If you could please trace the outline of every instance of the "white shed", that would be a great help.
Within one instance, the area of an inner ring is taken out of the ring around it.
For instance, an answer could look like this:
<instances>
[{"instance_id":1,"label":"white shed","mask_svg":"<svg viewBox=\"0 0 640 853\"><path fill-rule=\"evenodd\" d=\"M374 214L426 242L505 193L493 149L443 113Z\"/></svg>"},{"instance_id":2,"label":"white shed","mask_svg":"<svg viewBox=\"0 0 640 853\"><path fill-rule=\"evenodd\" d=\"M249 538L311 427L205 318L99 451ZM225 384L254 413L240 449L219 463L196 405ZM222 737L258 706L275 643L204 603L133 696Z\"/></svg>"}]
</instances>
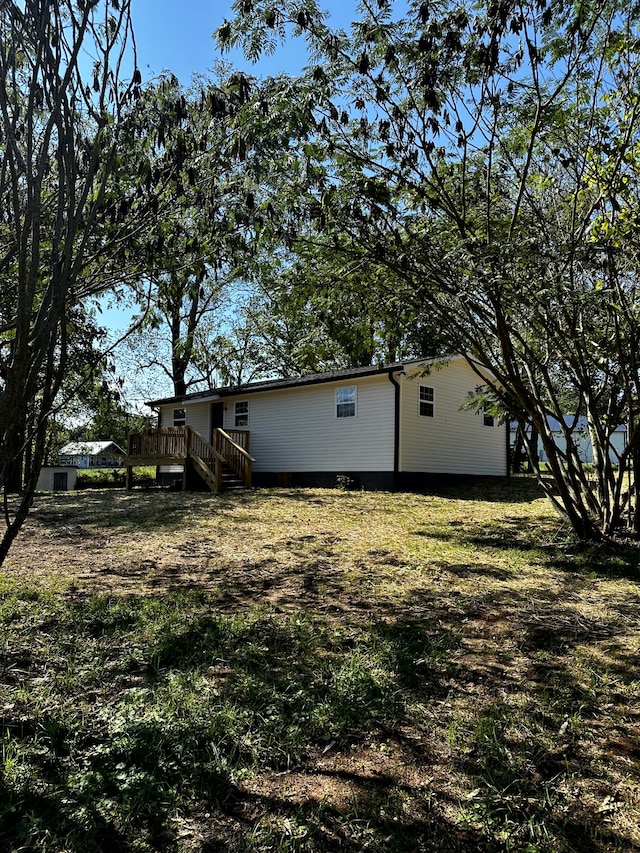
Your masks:
<instances>
[{"instance_id":1,"label":"white shed","mask_svg":"<svg viewBox=\"0 0 640 853\"><path fill-rule=\"evenodd\" d=\"M37 491L72 491L76 489L77 471L77 466L57 465L59 466L44 466L41 470L37 483Z\"/></svg>"}]
</instances>

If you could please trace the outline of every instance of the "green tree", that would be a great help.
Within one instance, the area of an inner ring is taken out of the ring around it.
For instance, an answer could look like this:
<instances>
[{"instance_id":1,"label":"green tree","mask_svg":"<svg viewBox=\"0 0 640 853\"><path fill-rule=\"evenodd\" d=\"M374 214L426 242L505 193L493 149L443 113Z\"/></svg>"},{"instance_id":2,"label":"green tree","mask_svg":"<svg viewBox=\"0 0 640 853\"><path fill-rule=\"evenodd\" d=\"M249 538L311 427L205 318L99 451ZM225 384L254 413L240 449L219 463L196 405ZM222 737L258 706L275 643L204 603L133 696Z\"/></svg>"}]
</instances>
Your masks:
<instances>
[{"instance_id":1,"label":"green tree","mask_svg":"<svg viewBox=\"0 0 640 853\"><path fill-rule=\"evenodd\" d=\"M87 440L111 440L118 444L121 448L126 449L130 432L136 433L151 428L154 424L154 416L137 413L132 411L118 399L114 399L112 394L104 394L104 388L101 387L96 399L90 419L85 425L76 431L78 439Z\"/></svg>"},{"instance_id":2,"label":"green tree","mask_svg":"<svg viewBox=\"0 0 640 853\"><path fill-rule=\"evenodd\" d=\"M637 6L603 0L562 6L543 0L522 4L504 0L484 6L441 0L409 3L399 14L388 0L363 3L350 33L330 30L315 3L242 2L235 5L236 18L217 31L221 45L241 44L252 59L290 31L306 39L312 62L306 80L298 83L299 97L315 111L315 136L299 145L297 202L289 206L289 232L303 232L345 258L358 251L389 272L410 305L427 313L478 371L478 380L506 410L531 423L540 435L554 479L548 493L582 540L609 537L626 522L640 530L638 515L626 511L637 504L638 482L628 489L628 473L638 469L640 390L637 362L638 341L637 244L622 237L637 213L637 141L639 128ZM578 419L586 417L595 452L593 471L584 465L578 452ZM617 455L611 444L611 433L620 422L630 424L628 447ZM549 422L552 415L563 422L566 448L555 445ZM567 400L574 401L573 420L564 421Z\"/></svg>"},{"instance_id":3,"label":"green tree","mask_svg":"<svg viewBox=\"0 0 640 853\"><path fill-rule=\"evenodd\" d=\"M144 360L170 377L175 395L185 394L195 378L190 373L197 344L195 331L218 309L225 281L224 275L244 239L230 200L246 196L245 179L228 152L232 145L229 119L235 104L246 101L248 83L241 85L236 74L225 90L201 80L199 88L186 92L172 74L145 89L139 105L138 121L145 129L145 138L139 142L139 166L135 159L133 167L143 169L150 181L168 169L172 176L157 200L158 210L151 227L137 235L140 279L134 286L134 297L144 312L144 320L132 345L136 350L149 352L146 339L154 339L158 357ZM173 197L178 200L178 206L171 203Z\"/></svg>"},{"instance_id":4,"label":"green tree","mask_svg":"<svg viewBox=\"0 0 640 853\"><path fill-rule=\"evenodd\" d=\"M262 243L265 219L273 218L274 211L264 213L261 200L271 167L288 143L289 128L264 122L250 138L241 127L247 112L265 118L273 81L260 82L222 67L216 80L197 77L190 89L184 90L174 76L166 76L143 93L137 120L146 127L146 142L141 145L141 166L132 168L162 173L168 162L173 170L173 178L160 197L158 214L152 228L138 235L139 278L134 295L146 318L130 347L141 353L142 363L163 373L170 379L175 395L181 395L215 371L225 328L225 319L242 297L237 288L255 264L256 247ZM178 211L165 203L172 195L179 199Z\"/></svg>"},{"instance_id":5,"label":"green tree","mask_svg":"<svg viewBox=\"0 0 640 853\"><path fill-rule=\"evenodd\" d=\"M276 374L311 373L326 370L393 362L399 359L418 357L434 357L447 351L446 337L412 301L406 299L404 283L385 266L372 261L366 252L342 251L306 240L307 235L301 232L280 263L274 263L275 252L266 257L254 275L257 309L250 315L263 360Z\"/></svg>"},{"instance_id":6,"label":"green tree","mask_svg":"<svg viewBox=\"0 0 640 853\"><path fill-rule=\"evenodd\" d=\"M121 182L118 172L126 158L125 148L136 135L135 112L142 85L131 48L130 4L128 0L83 2L66 0L26 0L22 3L0 2L0 273L3 283L0 301L0 483L4 491L6 528L0 547L1 563L27 515L46 450L47 427L66 373L71 339L77 327L73 312L83 312L85 300L122 280L127 254L127 235L142 222L150 201L137 175ZM6 493L19 485L23 492L14 512L10 512Z\"/></svg>"}]
</instances>

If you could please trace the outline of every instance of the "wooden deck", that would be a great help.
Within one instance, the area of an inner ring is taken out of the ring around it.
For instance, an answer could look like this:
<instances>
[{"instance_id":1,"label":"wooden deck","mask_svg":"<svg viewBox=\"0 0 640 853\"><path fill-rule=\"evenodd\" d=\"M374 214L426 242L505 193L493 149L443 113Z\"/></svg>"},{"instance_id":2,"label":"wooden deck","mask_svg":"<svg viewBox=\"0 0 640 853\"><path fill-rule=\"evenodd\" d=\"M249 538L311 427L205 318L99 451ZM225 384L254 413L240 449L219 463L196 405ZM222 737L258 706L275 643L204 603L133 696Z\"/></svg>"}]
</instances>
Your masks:
<instances>
[{"instance_id":1,"label":"wooden deck","mask_svg":"<svg viewBox=\"0 0 640 853\"><path fill-rule=\"evenodd\" d=\"M230 478L246 488L251 486L253 458L248 454L249 432L245 430L226 430L218 429L214 430L214 445L209 444L198 432L187 426L157 429L129 435L126 456L123 463L126 469L126 488L131 489L133 467L153 465L183 465L182 489L187 490L190 472L195 471L202 481L214 492L222 491L226 479Z\"/></svg>"}]
</instances>

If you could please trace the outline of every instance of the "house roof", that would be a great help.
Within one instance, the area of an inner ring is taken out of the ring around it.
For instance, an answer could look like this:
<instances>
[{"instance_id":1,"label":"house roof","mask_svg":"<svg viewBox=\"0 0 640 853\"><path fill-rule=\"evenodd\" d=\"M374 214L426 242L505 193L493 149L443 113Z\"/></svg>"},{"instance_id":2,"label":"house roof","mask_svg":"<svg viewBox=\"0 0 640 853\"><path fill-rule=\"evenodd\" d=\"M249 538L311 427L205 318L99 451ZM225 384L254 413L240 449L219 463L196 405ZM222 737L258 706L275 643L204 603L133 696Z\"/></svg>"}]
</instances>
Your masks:
<instances>
[{"instance_id":1,"label":"house roof","mask_svg":"<svg viewBox=\"0 0 640 853\"><path fill-rule=\"evenodd\" d=\"M409 366L423 365L427 366L443 363L465 357L460 355L456 355L435 359L419 359L402 362L396 362L381 366L370 366L331 371L320 373L268 380L232 386L219 387L186 395L147 401L146 405L156 407L165 404L198 401L205 401L211 399L240 394L244 395L258 392L306 386L361 377L386 374L399 371Z\"/></svg>"},{"instance_id":2,"label":"house roof","mask_svg":"<svg viewBox=\"0 0 640 853\"><path fill-rule=\"evenodd\" d=\"M99 455L110 452L116 455L126 455L124 450L111 440L106 440L102 441L88 441L72 442L66 445L59 451L59 455L64 456L90 456Z\"/></svg>"}]
</instances>

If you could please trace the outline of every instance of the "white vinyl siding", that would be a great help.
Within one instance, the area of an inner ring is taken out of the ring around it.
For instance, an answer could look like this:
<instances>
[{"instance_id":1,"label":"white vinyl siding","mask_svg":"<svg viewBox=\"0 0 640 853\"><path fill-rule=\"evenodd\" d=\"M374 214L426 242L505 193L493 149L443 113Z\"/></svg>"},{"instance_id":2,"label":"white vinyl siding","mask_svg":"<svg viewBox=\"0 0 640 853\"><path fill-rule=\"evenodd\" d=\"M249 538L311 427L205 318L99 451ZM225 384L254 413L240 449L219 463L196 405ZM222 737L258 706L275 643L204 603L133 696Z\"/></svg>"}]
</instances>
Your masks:
<instances>
[{"instance_id":1,"label":"white vinyl siding","mask_svg":"<svg viewBox=\"0 0 640 853\"><path fill-rule=\"evenodd\" d=\"M257 393L250 396L250 453L255 459L253 470L257 472L393 471L394 389L387 374L339 383L334 382ZM336 413L337 387L357 388L357 417L337 418ZM225 401L225 429L233 428L235 415L234 398Z\"/></svg>"},{"instance_id":2,"label":"white vinyl siding","mask_svg":"<svg viewBox=\"0 0 640 853\"><path fill-rule=\"evenodd\" d=\"M209 441L210 403L195 403L187 407L186 425L190 427L201 435L205 440Z\"/></svg>"},{"instance_id":3,"label":"white vinyl siding","mask_svg":"<svg viewBox=\"0 0 640 853\"><path fill-rule=\"evenodd\" d=\"M492 429L484 427L482 413L460 409L471 394L482 382L463 359L452 359L446 367L433 369L427 376L421 378L416 368L401 379L401 412L400 471L468 475L506 475L506 431L498 427ZM434 406L434 417L420 415L420 386L433 388Z\"/></svg>"},{"instance_id":4,"label":"white vinyl siding","mask_svg":"<svg viewBox=\"0 0 640 853\"><path fill-rule=\"evenodd\" d=\"M209 430L209 422L210 402L196 402L192 403L185 403L184 406L167 405L160 407L159 418L159 427L164 428L174 426L174 411L184 407L186 424L198 432L208 440Z\"/></svg>"}]
</instances>

